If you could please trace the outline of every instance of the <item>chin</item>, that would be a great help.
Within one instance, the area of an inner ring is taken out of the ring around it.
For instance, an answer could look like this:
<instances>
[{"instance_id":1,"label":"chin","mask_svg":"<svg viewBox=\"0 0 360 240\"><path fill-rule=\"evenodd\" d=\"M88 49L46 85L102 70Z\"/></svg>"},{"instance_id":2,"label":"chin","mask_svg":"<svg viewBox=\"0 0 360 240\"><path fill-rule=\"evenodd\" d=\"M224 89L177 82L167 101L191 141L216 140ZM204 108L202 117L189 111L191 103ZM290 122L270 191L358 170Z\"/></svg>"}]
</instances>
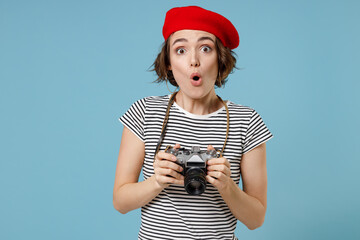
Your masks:
<instances>
[{"instance_id":1,"label":"chin","mask_svg":"<svg viewBox=\"0 0 360 240\"><path fill-rule=\"evenodd\" d=\"M201 99L207 96L211 93L213 89L207 90L199 88L195 88L197 89L191 89L187 91L185 89L185 91L180 89L180 91L181 91L186 95L191 98L196 100Z\"/></svg>"}]
</instances>

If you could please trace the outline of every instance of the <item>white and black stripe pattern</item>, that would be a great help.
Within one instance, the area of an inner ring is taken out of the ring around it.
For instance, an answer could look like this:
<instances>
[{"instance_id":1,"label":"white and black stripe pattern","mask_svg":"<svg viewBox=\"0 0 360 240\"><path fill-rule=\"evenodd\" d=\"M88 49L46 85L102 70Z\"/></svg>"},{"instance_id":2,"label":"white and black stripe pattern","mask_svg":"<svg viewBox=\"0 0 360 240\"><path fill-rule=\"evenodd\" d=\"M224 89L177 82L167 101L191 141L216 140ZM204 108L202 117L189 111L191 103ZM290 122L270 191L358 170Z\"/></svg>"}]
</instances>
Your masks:
<instances>
[{"instance_id":1,"label":"white and black stripe pattern","mask_svg":"<svg viewBox=\"0 0 360 240\"><path fill-rule=\"evenodd\" d=\"M236 239L234 232L237 221L217 190L211 184L207 184L205 192L199 196L188 195L183 186L173 185L165 189L149 203L142 208L141 224L139 239L145 240L154 239L187 239L209 239L213 240ZM201 150L205 150L209 144L218 149L222 149L226 134L226 111L224 107L213 113L206 115L194 115L187 112L174 103L171 108L165 136L161 146L160 151L164 150L167 145L173 145L177 143L188 149L195 145L200 146ZM240 180L240 163L242 155L271 138L271 134L256 111L250 108L227 101L230 115L230 128L227 145L222 155L229 160L231 167L231 178L238 184ZM148 97L135 102L127 112L120 118L121 122L145 143L145 156L143 168L144 179L154 174L153 164L155 148L159 138L169 98L168 96Z\"/></svg>"}]
</instances>

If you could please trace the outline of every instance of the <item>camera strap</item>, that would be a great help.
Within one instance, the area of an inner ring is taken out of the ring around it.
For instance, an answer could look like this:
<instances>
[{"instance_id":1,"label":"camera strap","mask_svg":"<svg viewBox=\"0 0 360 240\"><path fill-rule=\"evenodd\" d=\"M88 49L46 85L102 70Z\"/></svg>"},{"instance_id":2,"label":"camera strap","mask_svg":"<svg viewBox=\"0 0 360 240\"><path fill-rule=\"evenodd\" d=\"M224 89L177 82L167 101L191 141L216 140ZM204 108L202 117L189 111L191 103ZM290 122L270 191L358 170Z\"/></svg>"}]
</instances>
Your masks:
<instances>
[{"instance_id":1,"label":"camera strap","mask_svg":"<svg viewBox=\"0 0 360 240\"><path fill-rule=\"evenodd\" d=\"M175 97L178 92L176 92L172 94L169 100L169 101L166 112L162 127L161 134L156 147L154 157L155 159L156 154L159 152L162 141L165 136L166 128L169 117L170 109L173 104L175 100ZM220 157L222 157L227 141L229 132L230 120L229 112L227 104L220 98L222 97L217 96L219 99L224 105L226 110L227 118L227 127L225 139L222 150L220 152Z\"/></svg>"}]
</instances>

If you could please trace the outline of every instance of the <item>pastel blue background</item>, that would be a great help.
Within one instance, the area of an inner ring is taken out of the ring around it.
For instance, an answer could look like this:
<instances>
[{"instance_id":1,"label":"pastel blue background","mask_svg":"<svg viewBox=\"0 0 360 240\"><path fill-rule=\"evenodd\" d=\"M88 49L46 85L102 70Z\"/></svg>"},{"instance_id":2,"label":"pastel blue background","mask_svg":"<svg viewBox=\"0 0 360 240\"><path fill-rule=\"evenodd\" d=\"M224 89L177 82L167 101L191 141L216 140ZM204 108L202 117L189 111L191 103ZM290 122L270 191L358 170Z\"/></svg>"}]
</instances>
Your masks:
<instances>
[{"instance_id":1,"label":"pastel blue background","mask_svg":"<svg viewBox=\"0 0 360 240\"><path fill-rule=\"evenodd\" d=\"M188 1L163 0L151 1L42 1L0 0L0 147L0 239L136 239L140 222L139 209L122 216L112 207L112 190L122 127L118 119L134 101L146 96L168 94L167 86L154 84L155 74L148 71L160 48L162 41L161 29L166 11L172 7L196 4L224 15L232 21L239 31L241 42L237 50L239 70L232 74L226 87L216 91L223 98L255 108L261 115L275 137L268 144L268 209L265 224L260 228L252 232L239 222L236 234L241 239L360 239L359 172L359 134L360 26L360 2L324 0L272 1L228 0Z\"/></svg>"}]
</instances>

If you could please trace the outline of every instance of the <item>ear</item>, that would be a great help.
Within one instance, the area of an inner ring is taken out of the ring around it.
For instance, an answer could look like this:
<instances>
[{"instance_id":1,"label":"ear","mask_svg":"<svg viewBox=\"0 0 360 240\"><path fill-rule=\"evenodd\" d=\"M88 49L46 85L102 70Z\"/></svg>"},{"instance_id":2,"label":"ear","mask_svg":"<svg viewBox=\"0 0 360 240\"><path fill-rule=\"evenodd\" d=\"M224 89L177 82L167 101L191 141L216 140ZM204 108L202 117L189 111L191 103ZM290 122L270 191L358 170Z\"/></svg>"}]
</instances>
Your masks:
<instances>
[{"instance_id":1,"label":"ear","mask_svg":"<svg viewBox=\"0 0 360 240\"><path fill-rule=\"evenodd\" d=\"M170 71L172 70L171 65L169 65L167 70L171 70Z\"/></svg>"}]
</instances>

